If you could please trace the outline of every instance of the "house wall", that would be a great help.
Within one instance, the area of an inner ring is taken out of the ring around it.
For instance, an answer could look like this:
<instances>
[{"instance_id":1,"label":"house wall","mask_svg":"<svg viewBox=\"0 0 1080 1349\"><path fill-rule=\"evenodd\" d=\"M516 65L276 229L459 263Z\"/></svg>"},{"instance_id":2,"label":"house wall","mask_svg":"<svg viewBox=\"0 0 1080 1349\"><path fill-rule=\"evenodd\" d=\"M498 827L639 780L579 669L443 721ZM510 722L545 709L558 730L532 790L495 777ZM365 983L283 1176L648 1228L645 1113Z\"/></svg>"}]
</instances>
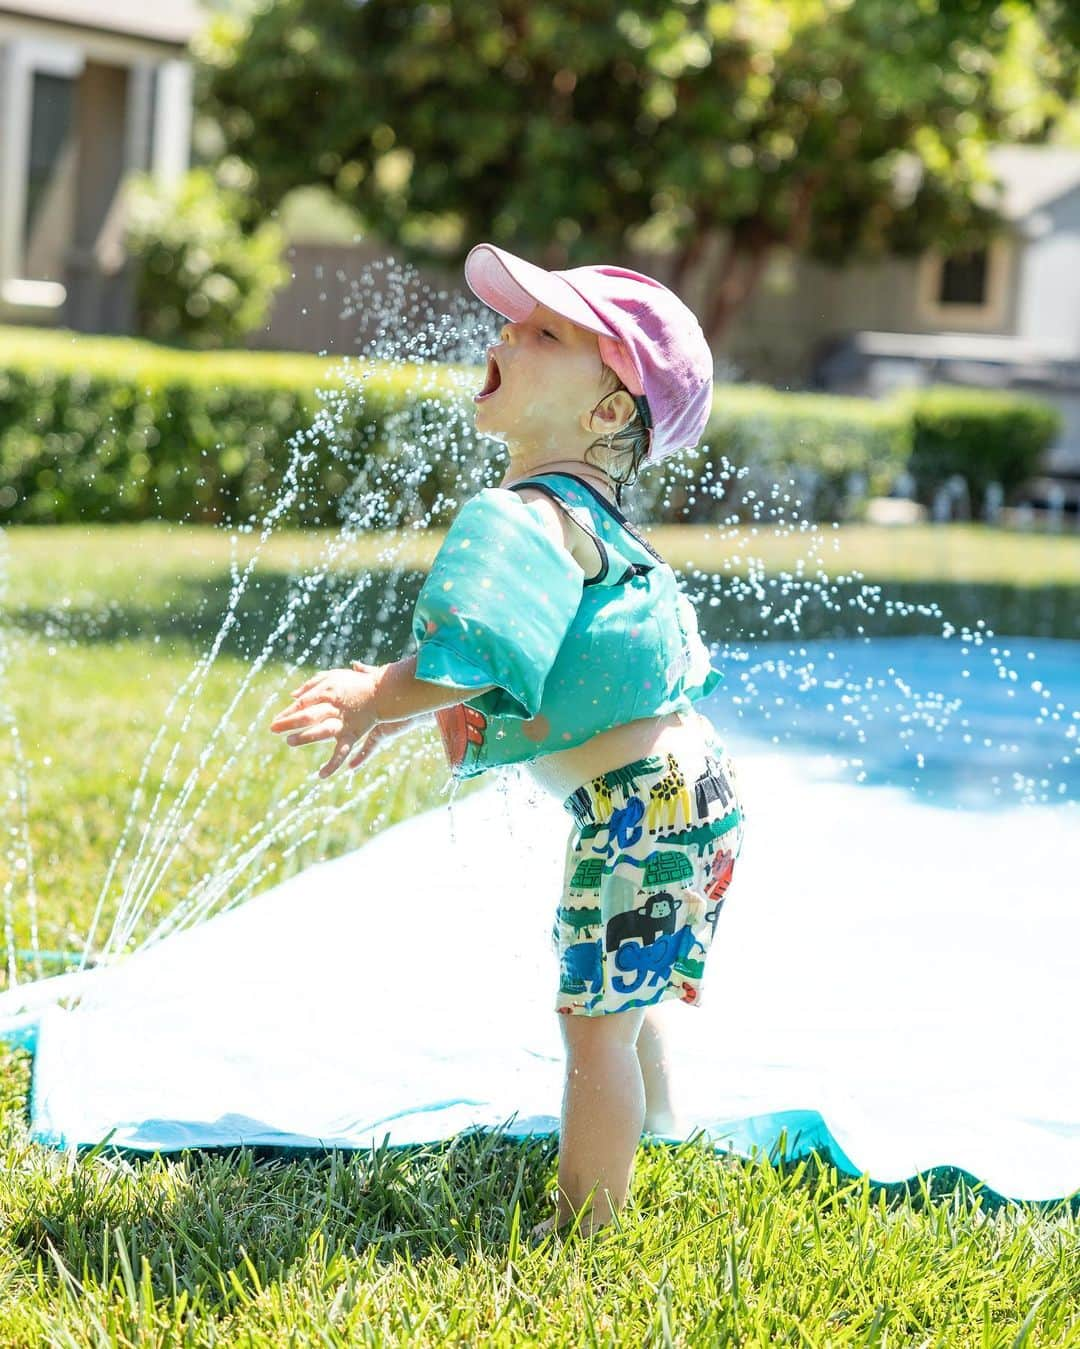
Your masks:
<instances>
[{"instance_id":1,"label":"house wall","mask_svg":"<svg viewBox=\"0 0 1080 1349\"><path fill-rule=\"evenodd\" d=\"M961 316L927 306L929 258L893 259L855 265L842 270L776 253L762 282L725 336L712 344L722 373L794 388L808 387L820 347L848 332L861 330L932 334L947 331L1019 335L1022 321L1017 287L1030 244L1021 236L1009 234L1001 242L1001 301L990 324L984 316ZM353 245L294 243L287 254L294 273L291 284L277 294L266 326L246 340L247 346L273 349L355 351L377 326L353 310L349 297L364 266L393 252L387 246L367 240ZM467 294L460 273L426 267L420 274L434 293L442 290L459 299ZM657 259L627 257L626 264L668 281L664 264ZM701 314L707 298L688 287L683 292L690 306ZM446 310L449 304L431 301L432 308ZM1067 298L1057 306L1063 311L1070 305ZM1074 269L1080 283L1080 264Z\"/></svg>"},{"instance_id":2,"label":"house wall","mask_svg":"<svg viewBox=\"0 0 1080 1349\"><path fill-rule=\"evenodd\" d=\"M375 307L376 293L390 290L388 259L394 251L376 240L363 240L353 244L329 243L292 243L286 250L284 260L292 273L292 280L274 295L265 326L247 335L243 344L250 349L311 351L344 356L361 354L377 342L386 317ZM435 314L447 314L464 300L465 287L460 275L430 267L418 269L418 285L408 287L409 295L398 295L389 306L400 314L417 305ZM371 283L363 283L362 276L367 268L373 268ZM448 297L444 302L436 298L441 291Z\"/></svg>"},{"instance_id":3,"label":"house wall","mask_svg":"<svg viewBox=\"0 0 1080 1349\"><path fill-rule=\"evenodd\" d=\"M737 316L729 333L714 346L734 363L741 377L795 388L807 386L820 345L853 330L924 333L973 331L1012 335L1019 331L1018 282L1027 245L1021 237L1011 234L999 241L1002 295L995 321L988 325L983 318L931 309L925 300L934 276L932 256L854 264L842 270L804 259L781 256L770 266L757 291Z\"/></svg>"},{"instance_id":4,"label":"house wall","mask_svg":"<svg viewBox=\"0 0 1080 1349\"><path fill-rule=\"evenodd\" d=\"M1080 193L1077 189L1047 209L1041 234L1038 219L1004 238L999 261L1002 291L992 327L971 313L955 315L929 304L932 258L860 264L839 272L802 260L781 260L737 319L727 339L716 347L734 364L738 376L793 388L806 387L818 352L833 338L860 331L924 334L976 332L1018 337L1055 348L1068 359L1080 362ZM1006 368L994 385L1032 394L1054 405L1063 416L1063 432L1041 460L1042 472L1080 475L1080 390L1060 370L1045 382L1028 380L1014 385ZM876 357L844 390L862 396L879 396L897 385L922 384L932 377L913 359ZM960 363L953 362L954 380L968 382Z\"/></svg>"},{"instance_id":5,"label":"house wall","mask_svg":"<svg viewBox=\"0 0 1080 1349\"><path fill-rule=\"evenodd\" d=\"M76 94L77 179L76 196L77 207L66 271L67 296L60 321L76 330L121 333L130 331L133 312L131 268L123 251L119 196L123 177L128 168L143 168L146 160L130 162L129 153L146 154L145 136L131 136L130 108L141 106L134 69L88 62L81 76Z\"/></svg>"},{"instance_id":6,"label":"house wall","mask_svg":"<svg viewBox=\"0 0 1080 1349\"><path fill-rule=\"evenodd\" d=\"M1023 336L1061 345L1070 358L1080 360L1080 189L1076 189L1040 211L1032 223L1043 231L1029 242L1025 252L1020 293L1019 330Z\"/></svg>"},{"instance_id":7,"label":"house wall","mask_svg":"<svg viewBox=\"0 0 1080 1349\"><path fill-rule=\"evenodd\" d=\"M5 185L11 184L14 174L13 158L15 151L11 130L15 117L15 103L16 95L13 45L0 37L0 210L0 214L11 208L4 205ZM8 274L10 244L0 218L0 281Z\"/></svg>"},{"instance_id":8,"label":"house wall","mask_svg":"<svg viewBox=\"0 0 1080 1349\"><path fill-rule=\"evenodd\" d=\"M122 179L133 170L150 169L163 187L178 178L189 165L191 132L191 69L171 49L111 35L65 29L62 41L44 25L15 25L0 13L0 323L63 324L91 332L126 332L131 327L131 294L123 252ZM27 164L30 145L34 72L47 71L76 81L71 134L58 157L47 189L46 208L38 211L33 238L24 242Z\"/></svg>"}]
</instances>

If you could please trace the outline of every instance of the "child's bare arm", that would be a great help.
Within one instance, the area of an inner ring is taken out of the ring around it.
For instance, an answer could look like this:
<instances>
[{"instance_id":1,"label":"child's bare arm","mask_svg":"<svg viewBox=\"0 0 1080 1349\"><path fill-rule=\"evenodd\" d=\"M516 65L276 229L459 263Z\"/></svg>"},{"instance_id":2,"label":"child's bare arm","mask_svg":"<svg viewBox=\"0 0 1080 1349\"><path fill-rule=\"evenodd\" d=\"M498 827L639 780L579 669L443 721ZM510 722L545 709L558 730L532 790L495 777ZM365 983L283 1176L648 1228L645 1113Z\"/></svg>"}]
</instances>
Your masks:
<instances>
[{"instance_id":1,"label":"child's bare arm","mask_svg":"<svg viewBox=\"0 0 1080 1349\"><path fill-rule=\"evenodd\" d=\"M394 723L397 730L439 708L449 706L495 686L458 687L415 678L416 655L387 666L375 666L356 661L350 669L336 669L318 673L293 692L293 703L273 718L269 726L273 733L291 732L288 738L289 745L304 745L327 739L335 739L335 752L319 772L322 777L330 776L353 750L356 743L365 740L380 724Z\"/></svg>"},{"instance_id":2,"label":"child's bare arm","mask_svg":"<svg viewBox=\"0 0 1080 1349\"><path fill-rule=\"evenodd\" d=\"M451 686L417 678L415 674L417 658L415 654L381 667L365 667L361 662L354 662L354 668L373 671L375 676L374 710L379 723L406 722L488 691L496 686L492 684L476 687Z\"/></svg>"},{"instance_id":3,"label":"child's bare arm","mask_svg":"<svg viewBox=\"0 0 1080 1349\"><path fill-rule=\"evenodd\" d=\"M349 768L356 769L380 748L398 738L408 730L421 725L433 717L438 708L455 704L465 697L484 692L494 684L477 689L455 689L415 679L416 655L390 665L377 667L376 678L375 705L379 720L365 736L359 750L350 761ZM353 668L362 671L373 668L353 661ZM390 719L384 719L387 715L399 712Z\"/></svg>"}]
</instances>

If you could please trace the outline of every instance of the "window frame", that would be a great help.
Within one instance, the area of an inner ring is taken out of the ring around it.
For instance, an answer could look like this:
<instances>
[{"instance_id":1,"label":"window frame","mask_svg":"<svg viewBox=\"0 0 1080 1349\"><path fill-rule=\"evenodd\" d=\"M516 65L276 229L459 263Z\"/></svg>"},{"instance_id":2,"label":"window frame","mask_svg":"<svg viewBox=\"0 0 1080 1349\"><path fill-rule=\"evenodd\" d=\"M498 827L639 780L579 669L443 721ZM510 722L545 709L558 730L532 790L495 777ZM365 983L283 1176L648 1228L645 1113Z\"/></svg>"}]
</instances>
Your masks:
<instances>
[{"instance_id":1,"label":"window frame","mask_svg":"<svg viewBox=\"0 0 1080 1349\"><path fill-rule=\"evenodd\" d=\"M34 76L40 73L78 81L85 64L85 54L74 44L19 38L5 45L1 55L7 65L0 106L2 119L11 130L7 136L0 185L0 301L5 307L58 309L66 299L65 287L58 282L33 280L26 277L25 230L31 146Z\"/></svg>"},{"instance_id":2,"label":"window frame","mask_svg":"<svg viewBox=\"0 0 1080 1349\"><path fill-rule=\"evenodd\" d=\"M137 134L149 138L150 172L163 187L179 179L190 165L193 69L184 46L131 36L0 13L0 123L6 132L0 146L0 320L32 318L36 311L46 318L55 318L67 300L66 287L57 281L37 281L27 278L23 236L28 178L34 72L39 71L79 79L88 61L128 67L131 72L145 67L153 83L147 90L147 118ZM135 132L129 124L127 153L130 158ZM129 98L135 101L142 95L129 84Z\"/></svg>"},{"instance_id":3,"label":"window frame","mask_svg":"<svg viewBox=\"0 0 1080 1349\"><path fill-rule=\"evenodd\" d=\"M1000 234L990 239L986 246L986 300L981 305L943 303L940 299L946 255L940 249L930 249L921 256L918 277L916 311L919 319L937 329L946 329L958 326L969 329L998 330L1004 325L1007 312L1008 286L1013 247L1013 242Z\"/></svg>"}]
</instances>

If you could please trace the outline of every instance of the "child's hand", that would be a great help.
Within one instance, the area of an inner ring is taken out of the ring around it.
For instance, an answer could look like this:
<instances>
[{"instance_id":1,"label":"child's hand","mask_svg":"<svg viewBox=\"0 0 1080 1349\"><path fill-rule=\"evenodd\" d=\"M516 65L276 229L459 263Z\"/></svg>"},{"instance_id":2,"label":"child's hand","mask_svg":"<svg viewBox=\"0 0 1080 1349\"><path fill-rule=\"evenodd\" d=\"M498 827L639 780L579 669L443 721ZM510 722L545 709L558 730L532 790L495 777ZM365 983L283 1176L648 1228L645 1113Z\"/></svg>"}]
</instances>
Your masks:
<instances>
[{"instance_id":1,"label":"child's hand","mask_svg":"<svg viewBox=\"0 0 1080 1349\"><path fill-rule=\"evenodd\" d=\"M337 668L315 675L293 692L293 703L273 718L269 729L276 734L291 730L287 744L304 745L327 739L336 740L333 754L318 772L321 777L328 777L337 770L359 740L367 736L377 724L375 693L380 667L354 662L351 669Z\"/></svg>"}]
</instances>

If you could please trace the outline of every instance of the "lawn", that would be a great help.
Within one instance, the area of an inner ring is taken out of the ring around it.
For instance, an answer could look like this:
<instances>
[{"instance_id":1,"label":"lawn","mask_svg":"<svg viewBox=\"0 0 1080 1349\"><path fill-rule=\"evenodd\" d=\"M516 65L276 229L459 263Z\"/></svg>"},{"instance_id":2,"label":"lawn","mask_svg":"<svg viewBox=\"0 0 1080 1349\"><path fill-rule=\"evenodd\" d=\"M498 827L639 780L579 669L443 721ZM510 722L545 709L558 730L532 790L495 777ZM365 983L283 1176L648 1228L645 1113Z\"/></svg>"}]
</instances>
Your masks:
<instances>
[{"instance_id":1,"label":"lawn","mask_svg":"<svg viewBox=\"0 0 1080 1349\"><path fill-rule=\"evenodd\" d=\"M1080 1344L1080 1230L1074 1205L1010 1205L945 1167L906 1186L873 1186L812 1162L777 1169L759 1160L719 1159L701 1146L642 1148L635 1199L622 1230L562 1250L521 1244L554 1180L552 1145L473 1136L434 1148L298 1157L243 1152L140 1160L106 1152L71 1158L28 1142L25 1121L28 1059L11 1051L0 1057L0 1144L6 1153L0 1186L0 1345L500 1344ZM395 819L440 802L444 773L434 731L416 737L408 773L375 764L366 777L311 781L327 750L288 751L264 727L296 679L278 648L232 703L289 591L289 574L316 561L320 539L294 534L273 540L254 573L236 625L202 680L169 705L218 631L233 581L227 533L156 524L148 527L9 529L4 536L0 770L4 781L6 874L0 884L12 906L14 945L29 945L32 893L41 949L74 949L100 900L106 932L123 893L142 889L149 907L136 936L216 872L246 842L264 843L226 900L265 889L323 857L343 853ZM895 530L849 527L824 534L821 566L881 581L1076 591L1080 540L959 526ZM326 656L362 655L387 592L357 602L320 638L318 610L403 541L417 551L397 561L421 572L438 541L418 534L406 540L368 539L342 560L297 627ZM663 553L684 569L780 572L808 554L800 536L661 529L652 532ZM183 844L153 866L136 852L142 828L176 811L164 835Z\"/></svg>"},{"instance_id":2,"label":"lawn","mask_svg":"<svg viewBox=\"0 0 1080 1349\"><path fill-rule=\"evenodd\" d=\"M644 533L676 570L744 574L753 563L773 572L791 570L815 557L832 576L857 572L873 582L1003 583L1026 588L1080 583L1080 533L1021 532L975 523L890 527L863 525L788 527L645 526ZM10 550L9 569L14 587L24 603L36 604L63 594L75 605L145 593L146 583L170 589L175 578L200 577L227 570L232 549L229 531L156 521L138 525L10 527L5 531ZM375 530L340 548L332 564L337 570L394 565L422 570L429 566L445 536L442 530ZM261 548L259 566L276 570L313 566L337 536L326 530L276 532ZM256 535L233 535L240 566L260 547ZM146 574L149 557L163 564Z\"/></svg>"}]
</instances>

